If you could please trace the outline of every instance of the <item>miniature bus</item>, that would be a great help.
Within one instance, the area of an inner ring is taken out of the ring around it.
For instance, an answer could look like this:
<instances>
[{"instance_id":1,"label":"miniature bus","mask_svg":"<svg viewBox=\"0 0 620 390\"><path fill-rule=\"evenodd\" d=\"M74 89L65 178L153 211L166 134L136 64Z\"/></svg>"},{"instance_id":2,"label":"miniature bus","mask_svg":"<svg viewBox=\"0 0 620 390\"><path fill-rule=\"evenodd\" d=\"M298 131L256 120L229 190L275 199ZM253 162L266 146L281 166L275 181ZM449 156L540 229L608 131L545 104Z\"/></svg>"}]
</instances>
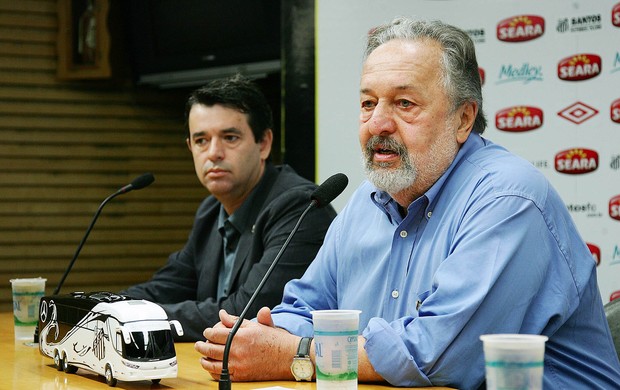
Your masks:
<instances>
[{"instance_id":1,"label":"miniature bus","mask_svg":"<svg viewBox=\"0 0 620 390\"><path fill-rule=\"evenodd\" d=\"M56 369L68 373L74 373L80 368L88 370L104 376L108 386L116 386L117 380L128 381L151 380L154 384L165 378L173 378L177 376L178 368L171 327L179 335L184 334L179 321L170 321L162 308L154 303L108 292L97 292L87 293L75 292L70 294L45 296L40 300L39 323L39 349L43 355L53 358Z\"/></svg>"}]
</instances>

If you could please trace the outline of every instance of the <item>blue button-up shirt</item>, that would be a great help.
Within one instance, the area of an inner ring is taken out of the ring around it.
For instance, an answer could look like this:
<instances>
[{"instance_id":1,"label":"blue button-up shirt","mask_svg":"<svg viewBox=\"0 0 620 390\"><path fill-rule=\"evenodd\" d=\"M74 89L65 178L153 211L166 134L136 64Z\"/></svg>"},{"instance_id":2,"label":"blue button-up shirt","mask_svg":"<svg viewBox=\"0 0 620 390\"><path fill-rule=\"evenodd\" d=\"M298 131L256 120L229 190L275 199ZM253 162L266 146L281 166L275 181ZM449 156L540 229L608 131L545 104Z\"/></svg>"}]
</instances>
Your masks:
<instances>
[{"instance_id":1,"label":"blue button-up shirt","mask_svg":"<svg viewBox=\"0 0 620 390\"><path fill-rule=\"evenodd\" d=\"M366 182L357 189L347 205L334 221L316 258L302 278L286 285L282 304L273 309L275 324L299 335L313 335L310 310L327 309L361 309L360 329L366 340L365 349L374 369L393 385L404 386L446 385L466 389L475 389L484 383L484 360L480 335L491 333L526 333L547 335L544 375L544 387L550 389L617 388L620 381L620 365L613 346L596 281L595 263L560 197L541 173L529 163L476 134L471 134L450 167L428 191L409 206L404 218L393 198Z\"/></svg>"}]
</instances>

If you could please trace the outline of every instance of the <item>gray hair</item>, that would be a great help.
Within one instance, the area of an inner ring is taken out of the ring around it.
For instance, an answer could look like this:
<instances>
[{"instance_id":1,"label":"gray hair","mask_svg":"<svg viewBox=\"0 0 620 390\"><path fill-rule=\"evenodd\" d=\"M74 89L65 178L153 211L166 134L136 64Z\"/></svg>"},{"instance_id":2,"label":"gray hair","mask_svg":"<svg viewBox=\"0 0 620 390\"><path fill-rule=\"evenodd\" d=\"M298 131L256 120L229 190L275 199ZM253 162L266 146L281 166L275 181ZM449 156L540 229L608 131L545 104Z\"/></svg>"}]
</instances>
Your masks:
<instances>
[{"instance_id":1,"label":"gray hair","mask_svg":"<svg viewBox=\"0 0 620 390\"><path fill-rule=\"evenodd\" d=\"M476 58L474 44L466 32L458 28L439 21L421 21L400 17L395 19L390 23L379 26L368 33L367 44L364 58L366 58L379 46L393 39L414 40L420 40L429 39L438 42L442 47L442 56L440 62L442 66L442 73L441 78L447 94L452 103L452 111L456 110L463 104L467 102L476 102L478 106L478 112L474 122L473 131L480 134L486 129L487 122L483 112L481 82L479 70Z\"/></svg>"}]
</instances>

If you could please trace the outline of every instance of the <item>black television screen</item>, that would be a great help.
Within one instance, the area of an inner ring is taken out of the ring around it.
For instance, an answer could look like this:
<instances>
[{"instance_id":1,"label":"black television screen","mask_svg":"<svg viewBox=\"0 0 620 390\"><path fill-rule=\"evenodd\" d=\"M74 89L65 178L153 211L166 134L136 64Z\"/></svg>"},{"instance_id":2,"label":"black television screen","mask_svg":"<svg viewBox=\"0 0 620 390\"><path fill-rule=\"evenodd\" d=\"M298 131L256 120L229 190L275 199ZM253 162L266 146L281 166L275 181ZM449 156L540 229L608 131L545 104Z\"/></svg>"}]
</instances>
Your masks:
<instances>
[{"instance_id":1,"label":"black television screen","mask_svg":"<svg viewBox=\"0 0 620 390\"><path fill-rule=\"evenodd\" d=\"M253 64L262 63L271 68L280 62L280 0L130 0L123 3L130 9L126 12L130 44L130 54L135 75L142 79L149 75L157 75L208 69L216 69L243 64Z\"/></svg>"}]
</instances>

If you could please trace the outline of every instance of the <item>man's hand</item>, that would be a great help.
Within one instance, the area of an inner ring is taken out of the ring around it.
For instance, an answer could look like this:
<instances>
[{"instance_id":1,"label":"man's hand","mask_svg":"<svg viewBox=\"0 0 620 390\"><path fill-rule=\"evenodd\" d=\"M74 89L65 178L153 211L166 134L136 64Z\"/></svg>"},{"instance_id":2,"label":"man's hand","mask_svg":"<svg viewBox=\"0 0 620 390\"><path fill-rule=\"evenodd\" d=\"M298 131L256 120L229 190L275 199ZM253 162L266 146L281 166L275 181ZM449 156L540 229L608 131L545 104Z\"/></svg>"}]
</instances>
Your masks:
<instances>
[{"instance_id":1,"label":"man's hand","mask_svg":"<svg viewBox=\"0 0 620 390\"><path fill-rule=\"evenodd\" d=\"M229 354L228 370L232 381L293 380L290 370L290 365L295 354L300 338L274 326L269 307L264 307L257 313L257 322L245 320L239 328L233 340ZM222 369L222 362L226 340L238 317L229 314L224 310L220 310L219 315L221 322L203 332L207 342L198 341L195 345L195 350L203 355L200 361L203 368L208 371L215 380L219 380Z\"/></svg>"}]
</instances>

